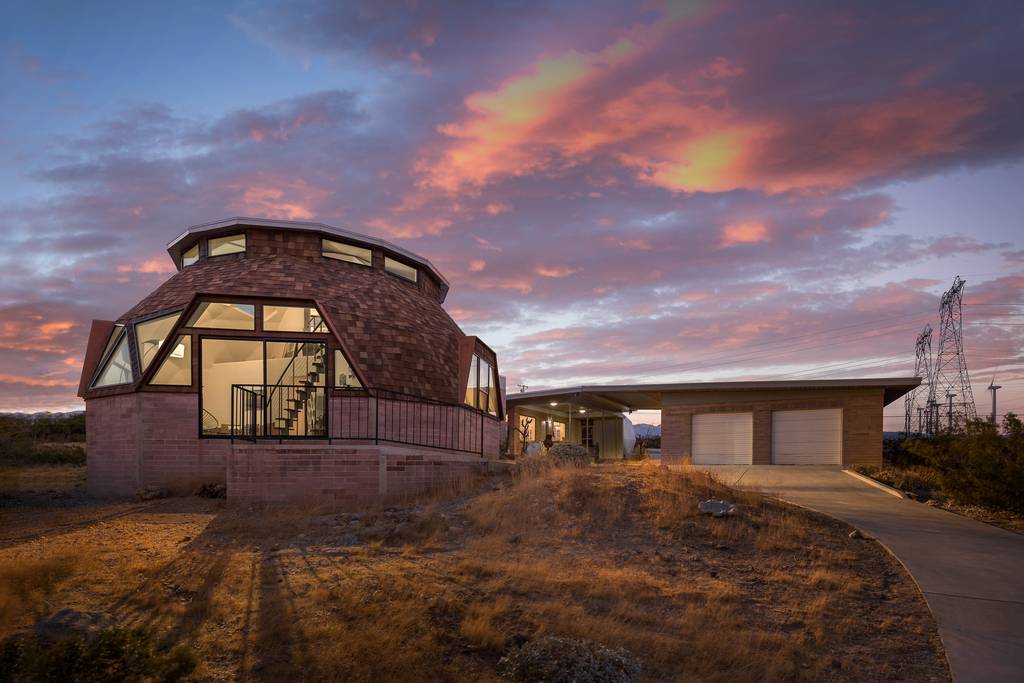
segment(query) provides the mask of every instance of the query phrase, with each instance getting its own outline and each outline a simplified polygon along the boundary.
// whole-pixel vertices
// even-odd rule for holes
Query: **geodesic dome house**
[[[322,224],[235,218],[189,228],[167,246],[178,272],[116,321],[93,321],[79,392],[87,404],[88,489],[98,495],[128,495],[147,485],[184,490],[206,483],[227,482],[229,498],[258,501],[325,499],[344,502],[409,492],[480,467],[484,459],[497,457],[504,415],[495,353],[478,338],[465,335],[442,307],[449,284],[428,260],[385,241]]]

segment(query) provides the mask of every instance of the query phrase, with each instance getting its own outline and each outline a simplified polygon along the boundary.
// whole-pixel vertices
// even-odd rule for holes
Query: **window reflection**
[[[255,307],[251,304],[243,304],[219,302],[201,302],[188,321],[187,326],[192,327],[249,330],[255,330]]]

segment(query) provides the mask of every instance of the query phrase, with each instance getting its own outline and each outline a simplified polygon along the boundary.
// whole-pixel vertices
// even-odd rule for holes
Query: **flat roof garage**
[[[510,394],[507,400],[514,453],[523,419],[538,421],[547,432],[562,436],[564,440],[586,443],[589,416],[599,415],[606,419],[641,409],[660,409],[662,414],[662,460],[669,464],[881,465],[882,459],[882,409],[920,384],[920,377],[771,381],[749,381],[616,385],[592,385]],[[540,435],[535,429],[529,436]]]

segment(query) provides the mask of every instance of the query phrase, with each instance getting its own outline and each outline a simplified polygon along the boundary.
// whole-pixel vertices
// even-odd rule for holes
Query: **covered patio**
[[[631,391],[627,388],[582,386],[572,388],[508,394],[506,401],[509,418],[510,436],[510,453],[521,454],[524,443],[543,442],[549,434],[555,443],[566,442],[585,446],[596,459],[607,460],[621,459],[632,450],[633,444],[624,442],[624,418],[638,410],[661,410],[660,394]]]

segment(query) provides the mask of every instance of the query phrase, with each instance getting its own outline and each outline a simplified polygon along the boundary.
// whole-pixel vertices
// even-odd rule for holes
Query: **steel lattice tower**
[[[957,275],[951,288],[943,294],[941,302],[939,346],[933,369],[933,376],[929,388],[929,402],[935,431],[940,431],[939,426],[949,429],[963,429],[968,419],[976,419],[976,410],[963,348],[962,329],[962,298],[965,281]]]
[[[929,323],[924,328],[917,338],[915,349],[915,369],[914,374],[922,379],[922,384],[915,388],[905,396],[905,428],[908,437],[913,432],[919,434],[929,432],[929,424],[927,412],[927,406],[918,406],[919,401],[930,396],[930,390],[932,366],[932,358],[931,339],[933,330]],[[922,409],[921,413],[917,412],[918,408]]]

